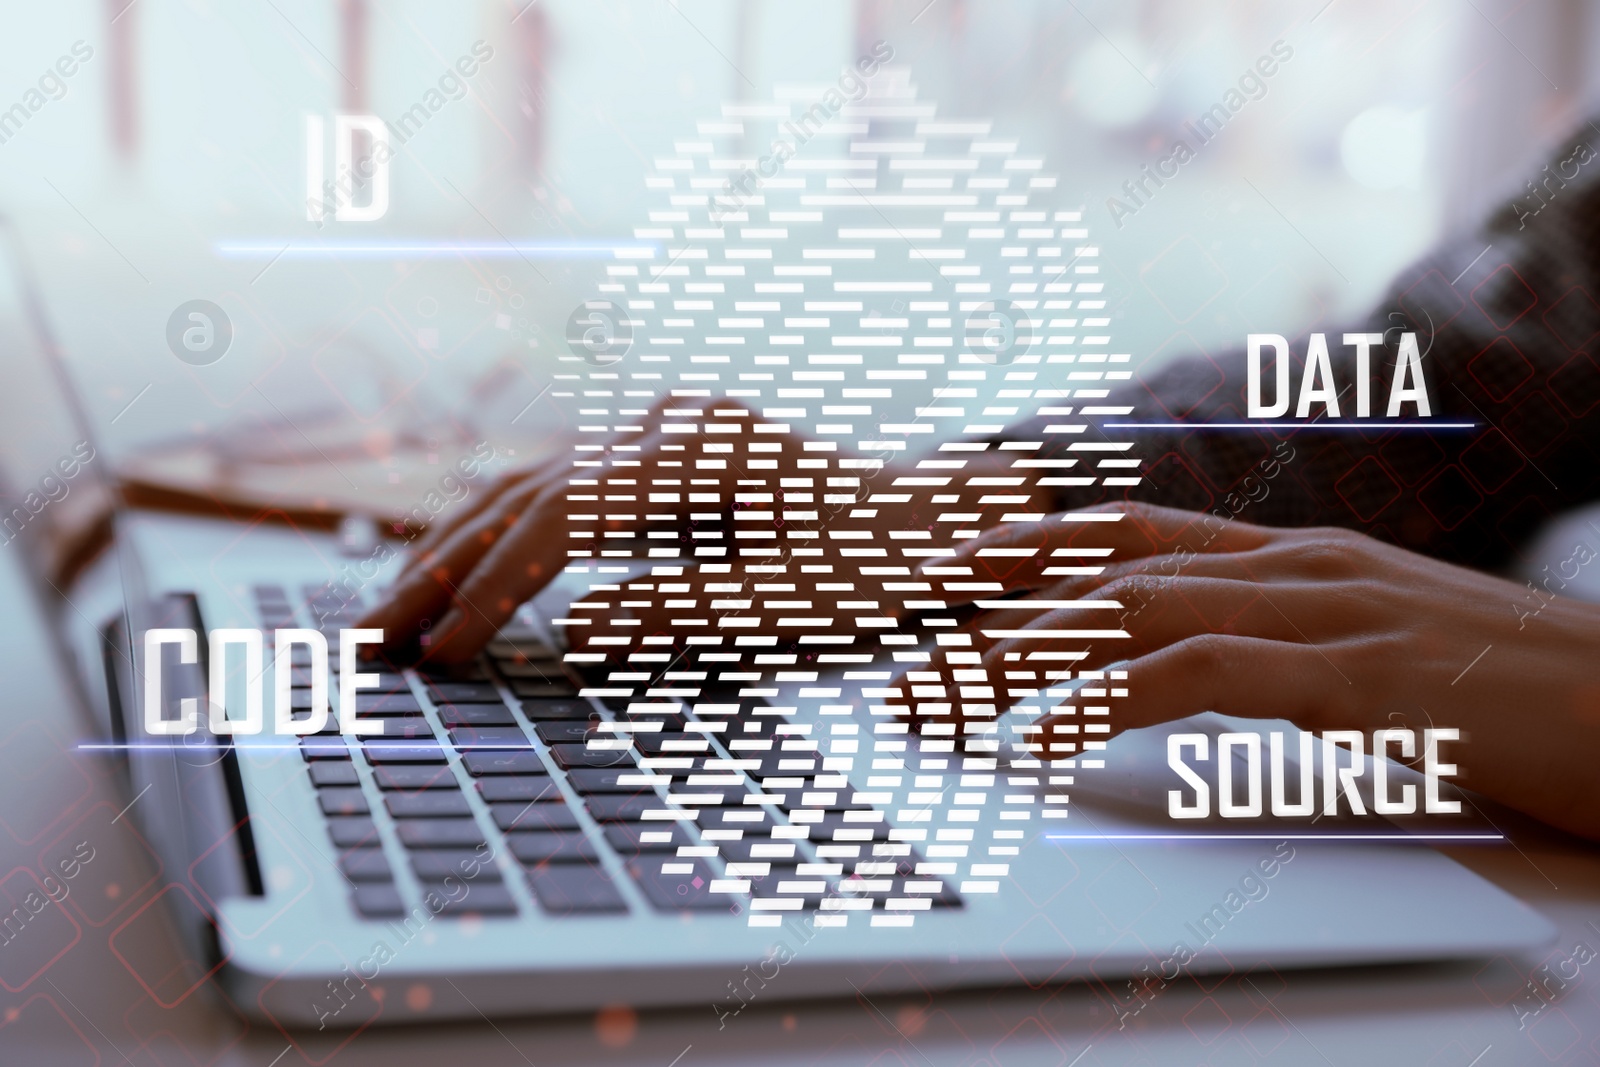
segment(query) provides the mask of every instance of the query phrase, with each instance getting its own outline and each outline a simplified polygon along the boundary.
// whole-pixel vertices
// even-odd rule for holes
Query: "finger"
[[[1304,611],[1308,598],[1322,591],[1308,584],[1274,587],[1269,596],[1263,583],[1226,578],[1190,576],[1174,579],[1139,575],[1120,579],[1099,590],[1096,597],[1066,604],[1100,604],[1113,610],[1109,618],[1097,619],[1086,614],[1057,607],[1029,619],[1018,611],[988,612],[980,622],[984,635],[995,642],[985,656],[985,667],[997,676],[1013,664],[1013,670],[1032,663],[1034,656],[1068,647],[1084,653],[1075,663],[1078,670],[1095,669],[1118,660],[1135,658],[1202,634],[1224,634],[1284,641],[1308,641],[1324,636],[1318,625],[1325,612]],[[1291,613],[1303,615],[1302,626],[1292,620]],[[1101,629],[1085,629],[1097,622]]]
[[[1001,617],[1011,617],[1011,629],[1029,624],[1029,618],[1051,609],[1092,609],[1104,598],[1127,602],[1104,606],[1115,609],[1120,617],[1137,612],[1161,598],[1167,586],[1180,577],[1211,577],[1247,582],[1266,582],[1282,573],[1293,573],[1293,565],[1272,566],[1276,558],[1264,555],[1269,549],[1249,552],[1167,555],[1086,566],[1075,576],[1055,577],[1049,586],[1034,590],[1022,598],[963,591],[963,582],[937,582],[948,604],[949,598],[967,595],[966,604],[982,612],[955,631],[964,637],[943,636],[934,660],[934,670],[949,645],[986,654],[996,641],[983,631],[996,628]],[[1109,593],[1105,590],[1117,584],[1117,592]]]
[[[943,672],[942,664],[952,646],[963,652],[987,653],[999,639],[987,631],[1028,626],[1044,612],[1113,610],[1121,617],[1140,610],[1162,596],[1162,590],[1177,577],[1207,577],[1254,581],[1263,580],[1252,563],[1252,553],[1232,555],[1196,556],[1161,556],[1083,568],[1094,573],[1060,579],[1025,596],[988,598],[973,593],[967,603],[981,612],[952,634],[944,636],[929,668]],[[1086,616],[1083,625],[1108,623],[1105,618]],[[1114,584],[1119,588],[1113,594],[1103,591]],[[953,595],[962,595],[959,582],[951,582],[958,587]],[[946,598],[953,594],[946,588]]]
[[[954,550],[950,555],[925,559],[914,568],[913,577],[937,579],[943,587],[947,605],[958,606],[982,597],[1051,584],[1056,577],[1044,575],[1042,561],[1048,558],[1052,546],[1060,535],[1047,524],[1058,516],[1045,516],[1035,522],[1010,522],[991,527]]]
[[[896,706],[901,719],[922,725],[936,716],[953,716],[956,722],[972,716],[990,717],[1005,709],[990,707],[996,697],[981,690],[993,687],[985,658],[1006,635],[1005,631],[1026,626],[1054,608],[1092,620],[1074,628],[1095,627],[1118,637],[1125,637],[1108,613],[1118,611],[1118,604],[1024,597],[1006,600],[972,600],[984,610],[956,631],[939,634],[938,646],[924,666],[904,669],[890,687],[900,691]],[[1086,654],[1080,649],[1069,652],[1035,653],[1035,659],[1047,659],[1058,666],[1043,671],[1070,678],[1072,665]]]
[[[513,473],[497,481],[484,497],[437,528],[429,528],[401,573],[428,564],[424,561],[483,516],[489,507],[502,500],[507,504],[498,510],[520,512],[526,501],[571,470],[569,463],[558,456],[545,463],[531,469]],[[669,400],[666,396],[654,401],[644,422],[637,428],[631,427],[616,434],[609,443],[612,448],[641,445],[646,437],[658,438],[659,434],[649,428],[651,418],[659,419]]]
[[[607,653],[629,654],[644,638],[667,639],[652,651],[677,650],[690,633],[722,634],[745,631],[792,640],[834,626],[840,593],[818,594],[818,575],[799,575],[780,592],[762,590],[771,577],[741,568],[725,574],[695,573],[687,588],[658,596],[656,581],[625,585],[621,590],[578,601],[569,610],[570,617],[595,620],[573,634],[575,648],[600,638]],[[539,517],[552,511],[551,500],[565,491],[553,486],[526,509],[521,520],[483,556],[451,596],[455,606],[430,635],[429,658],[454,661],[475,653],[528,597],[534,595],[565,562],[566,546]]]
[[[477,497],[445,521],[431,524],[425,528],[412,546],[412,556],[407,562],[405,570],[416,565],[417,560],[436,550],[450,535],[479,518],[485,511],[508,494],[531,481],[543,480],[549,473],[542,468],[507,473],[499,478]]]
[[[1127,666],[1127,694],[1110,701],[1104,731],[1084,731],[1102,737],[1183,718],[1206,711],[1247,718],[1287,719],[1307,729],[1320,729],[1331,723],[1347,725],[1356,722],[1359,700],[1348,655],[1359,646],[1352,641],[1313,645],[1239,636],[1209,634],[1193,637],[1132,660]],[[1047,745],[1072,743],[1078,716],[1058,712],[1039,721]],[[1060,750],[1050,750],[1048,758],[1066,758]]]
[[[1024,610],[1045,603],[1109,598],[1120,602],[1119,615],[1125,618],[1163,600],[1180,580],[1202,578],[1232,580],[1261,587],[1282,582],[1297,584],[1305,580],[1290,567],[1281,566],[1263,550],[1258,552],[1183,556],[1176,555],[1108,564],[1094,573],[1062,579],[1057,584],[1028,596],[1011,599],[977,601],[977,606],[990,610],[1005,608]]]
[[[1263,546],[1280,534],[1276,531],[1210,515],[1141,504],[1104,505],[1052,515],[1039,523],[1012,523],[994,527],[958,548],[951,556],[924,561],[923,569],[972,567],[974,591],[991,592],[1037,587],[1041,578],[1074,573],[1106,559],[1128,560],[1160,555],[1243,552]],[[1047,559],[1049,566],[1037,565]]]
[[[1304,610],[1307,597],[1314,596],[1325,606],[1327,588],[1309,583],[1283,584],[1268,595],[1265,584],[1232,575],[1225,577],[1185,575],[1178,578],[1137,574],[1119,577],[1087,596],[1068,600],[1029,598],[984,603],[987,609],[969,625],[970,645],[940,648],[922,678],[905,680],[922,701],[947,701],[950,706],[937,711],[963,724],[975,717],[993,717],[1043,688],[1070,680],[1075,671],[1094,670],[1119,660],[1132,659],[1203,634],[1231,634],[1282,641],[1305,641],[1321,635],[1318,623],[1330,612]],[[1279,603],[1303,617],[1303,627],[1295,624]],[[923,722],[933,712],[923,709]]]
[[[1072,514],[1085,521],[1089,515],[1113,514],[1122,516],[1120,521],[1092,527],[1097,534],[1104,534],[1113,542],[1112,547],[1118,556],[1137,552],[1148,555],[1156,551],[1167,551],[1186,543],[1196,552],[1239,552],[1261,547],[1281,535],[1282,531],[1208,513],[1135,502],[1122,502],[1114,504],[1099,504]]]
[[[464,661],[477,653],[510,619],[518,607],[542,589],[561,570],[566,558],[566,539],[550,529],[559,509],[554,501],[565,494],[563,487],[547,487],[484,552],[459,581],[443,578],[451,607],[428,632],[426,659],[448,663]]]
[[[365,614],[358,625],[383,629],[388,643],[398,645],[413,639],[423,628],[423,624],[439,617],[447,608],[453,594],[453,589],[478,563],[529,503],[522,490],[503,498],[499,506],[490,509],[454,533],[434,552],[418,557],[415,565],[400,574],[385,594],[383,600]]]
[[[559,571],[546,556],[565,552],[564,538],[550,535],[566,512],[564,469],[551,467],[510,487],[493,505],[443,536],[435,550],[418,556],[414,565],[400,576],[383,605],[368,613],[365,623],[384,629],[391,642],[415,640],[424,623],[437,618],[453,605],[463,611],[440,620],[429,631],[429,657],[441,659],[468,655],[464,650],[481,645],[515,608],[499,608],[510,593],[471,587],[469,576],[514,575],[515,590],[531,597]],[[611,447],[638,457],[639,466],[629,470],[630,480],[651,485],[667,452],[664,448],[682,436],[646,427],[615,439]],[[491,552],[501,552],[511,531],[520,526],[527,559],[519,562],[502,553],[491,563],[486,561]],[[726,497],[733,475],[719,467],[721,496]],[[652,416],[663,417],[671,398],[660,398],[651,410]],[[722,403],[717,412],[745,411],[734,404]],[[537,540],[531,531],[542,528],[545,539]],[[525,549],[537,543],[538,553]],[[659,425],[646,420],[645,427]]]
[[[1125,606],[1114,597],[1076,597],[1068,599],[1046,598],[1042,595],[976,602],[981,609],[964,627],[952,634],[940,635],[940,645],[931,657],[928,669],[947,679],[954,679],[956,670],[964,665],[964,677],[970,680],[974,668],[987,663],[997,648],[1026,633],[1032,644],[1066,638],[1075,648],[1087,641],[1126,638],[1119,619]]]
[[[1117,620],[1121,605],[1116,599],[1064,601],[1024,599],[1002,602],[981,614],[964,633],[947,639],[924,671],[906,673],[905,682],[913,699],[905,716],[923,733],[932,722],[954,722],[959,733],[977,733],[975,724],[998,717],[1020,699],[1037,696],[1040,688],[1071,679],[1074,670],[1090,653],[1084,646],[1125,649],[1128,636]],[[1109,651],[1106,659],[1119,658],[1119,652]]]
[[[1090,595],[1097,589],[1117,579],[1149,570],[1166,575],[1176,574],[1180,564],[1192,564],[1192,560],[1173,557],[1156,557],[1150,561],[1140,560],[1082,568],[1086,574],[1065,579],[1052,577],[1046,587],[1036,589],[1028,596],[1010,598],[968,589],[965,572],[945,582],[940,575],[924,572],[945,599],[940,602],[949,605],[952,599],[964,598],[964,606],[976,607],[980,612],[952,633],[943,634],[926,670],[937,672],[949,683],[948,663],[956,662],[977,662],[969,658],[971,653],[987,653],[997,640],[984,635],[983,629],[1000,625],[998,620],[1010,617],[1013,626],[1025,625],[1053,602],[1074,601]]]
[[[452,525],[449,530],[441,532],[431,545],[418,551],[413,558],[414,569],[434,568],[442,563],[458,569],[468,567],[489,550],[501,531],[510,527],[532,501],[548,489],[554,478],[543,473],[519,481],[499,496],[493,506],[482,509],[470,519]]]
[[[1201,554],[1189,552],[1084,564],[1076,567],[1046,569],[1041,584],[1030,584],[1031,595],[1008,600],[1003,598],[1014,590],[1002,588],[999,592],[970,589],[971,581],[964,572],[952,577],[924,572],[932,585],[938,586],[948,606],[974,606],[986,610],[1028,603],[1037,598],[1065,600],[1087,596],[1121,578],[1142,575],[1171,579],[1181,575],[1225,577],[1262,581],[1288,572],[1276,556],[1268,556],[1269,548],[1253,552]],[[1053,569],[1074,572],[1066,575],[1052,574]]]
[[[444,535],[433,550],[415,555],[412,564],[399,575],[383,603],[369,613],[364,622],[393,634],[390,641],[405,641],[416,637],[422,621],[440,616],[457,596],[457,588],[531,508],[539,512],[535,517],[547,531],[562,525],[565,509],[565,469],[551,467],[517,481],[503,492],[494,505]],[[530,597],[557,573],[547,567],[533,575],[536,579]],[[659,439],[653,436],[641,450],[641,455],[654,456]],[[436,655],[442,633],[435,631],[429,637]]]
[[[355,626],[379,630],[382,635],[384,650],[401,660],[413,657],[415,650],[407,646],[414,645],[417,635],[427,629],[431,623],[448,609],[448,596],[441,581],[419,576],[401,586],[395,586],[385,592],[383,600],[363,614]]]

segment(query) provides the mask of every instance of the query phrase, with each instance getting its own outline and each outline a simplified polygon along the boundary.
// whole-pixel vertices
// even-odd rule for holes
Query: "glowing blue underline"
[[[257,749],[348,751],[348,747],[329,741],[305,744],[294,742],[260,742],[230,739],[235,736],[243,740],[257,735],[218,735],[197,733],[188,735],[173,735],[202,738],[222,746]],[[448,751],[437,745],[430,746],[424,742],[370,735],[345,734],[341,735],[301,735],[320,737],[349,737],[357,740],[362,748],[380,752],[405,752],[423,755],[448,755]],[[153,741],[149,742],[84,743],[74,746],[81,751],[111,751],[156,749],[178,751],[197,751],[204,747],[201,743],[167,742]],[[451,743],[455,750],[541,751],[534,743],[507,742]],[[627,753],[628,749],[602,749],[591,751]],[[619,734],[602,740],[620,739],[623,735]]]
[[[536,242],[376,240],[372,241],[314,242],[306,243],[293,242],[219,241],[214,245],[217,255],[229,258],[323,258],[350,257],[399,257],[460,254],[493,257],[535,257],[547,259],[577,259],[595,257],[653,259],[661,248],[656,242],[627,240],[611,241],[540,241]]]
[[[1229,429],[1340,430],[1372,431],[1377,430],[1446,430],[1477,429],[1475,422],[1329,422],[1311,421],[1307,422],[1257,422],[1193,423],[1171,422],[1149,423],[1103,423],[1102,429]]]
[[[1071,841],[1182,841],[1205,840],[1336,840],[1359,841],[1504,841],[1504,834],[1482,834],[1460,833],[1438,834],[1391,833],[1318,833],[1300,834],[1266,833],[1204,834],[1191,833],[1163,834],[1046,834],[1046,840]]]

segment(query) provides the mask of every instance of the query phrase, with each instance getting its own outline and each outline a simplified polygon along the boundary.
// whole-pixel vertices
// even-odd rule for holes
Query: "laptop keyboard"
[[[345,737],[333,719],[321,734],[303,737],[300,749],[356,912],[372,919],[398,918],[425,904],[440,916],[516,916],[523,906],[504,878],[514,869],[543,913],[557,918],[624,914],[635,907],[618,884],[625,881],[656,911],[765,915],[816,909],[819,923],[845,924],[849,914],[873,913],[875,922],[903,923],[922,910],[962,906],[960,895],[939,877],[920,870],[926,862],[877,809],[859,800],[844,776],[827,774],[809,730],[757,695],[686,688],[644,700],[586,696],[553,650],[530,631],[508,628],[467,669],[380,671],[376,688],[359,693],[357,717],[382,723],[382,735]],[[334,643],[364,610],[359,596],[348,600],[324,586],[304,589],[298,608],[284,587],[261,584],[252,591],[263,628],[296,627],[307,618]],[[309,651],[297,647],[292,707],[310,708]]]

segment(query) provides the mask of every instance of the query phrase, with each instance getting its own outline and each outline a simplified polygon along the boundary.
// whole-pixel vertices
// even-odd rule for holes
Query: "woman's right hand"
[[[507,476],[446,522],[428,530],[384,598],[358,625],[383,629],[391,651],[448,663],[469,659],[501,629],[519,605],[538,593],[567,566],[572,548],[599,547],[608,533],[676,531],[669,545],[684,545],[677,558],[692,556],[689,528],[698,521],[722,526],[723,537],[691,541],[695,545],[727,544],[716,569],[688,567],[671,598],[652,596],[623,605],[608,596],[575,613],[596,623],[573,633],[575,647],[586,637],[623,633],[635,638],[674,631],[683,616],[746,611],[766,598],[776,608],[756,633],[803,633],[815,612],[831,610],[841,598],[828,586],[836,586],[847,603],[856,597],[854,575],[788,565],[782,578],[773,577],[771,555],[746,562],[741,548],[762,543],[735,539],[746,518],[782,527],[777,544],[832,547],[821,528],[844,515],[880,537],[911,522],[916,505],[890,500],[861,509],[872,476],[865,471],[855,492],[826,491],[844,453],[769,421],[735,402],[661,398],[636,425],[621,426],[604,451],[590,453],[606,466],[591,468],[600,484],[571,495],[571,479],[582,476],[567,452],[534,469]],[[829,469],[815,471],[811,504],[786,505],[773,483],[814,472],[800,461],[826,455]],[[744,490],[774,500],[737,512],[733,506],[742,482]],[[580,541],[568,517],[574,511],[597,516]],[[763,599],[761,586],[775,583],[793,588]],[[740,444],[777,443],[778,450],[754,453]],[[746,463],[756,457],[772,463],[754,471]],[[612,654],[627,650],[603,641]]]

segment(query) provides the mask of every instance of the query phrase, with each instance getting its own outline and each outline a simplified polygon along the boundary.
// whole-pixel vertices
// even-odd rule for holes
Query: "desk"
[[[1538,957],[1474,963],[1241,975],[1180,981],[1160,993],[1120,1031],[1103,992],[1081,982],[1061,987],[874,997],[811,1003],[755,1002],[720,1022],[710,1005],[637,1015],[627,1011],[543,1021],[509,1020],[366,1031],[330,1060],[345,1067],[472,1063],[473,1067],[588,1064],[658,1067],[743,1067],[750,1064],[994,1065],[1229,1064],[1423,1064],[1488,1067],[1517,1063],[1593,1063],[1600,1059],[1600,958],[1591,962],[1519,1032],[1514,1003]],[[6,680],[0,737],[0,890],[16,888],[60,849],[87,840],[95,853],[68,884],[72,918],[51,931],[57,939],[24,965],[4,955],[24,943],[0,944],[0,974],[18,989],[0,988],[0,1062],[31,1067],[88,1067],[98,1064],[288,1067],[305,1062],[273,1028],[246,1022],[209,997],[207,987],[169,1008],[156,1002],[135,974],[165,976],[182,965],[165,913],[153,897],[166,882],[138,840],[108,762],[73,751],[89,727],[78,719],[29,604],[15,556],[0,554],[0,677]],[[1600,851],[1507,812],[1490,811],[1514,845],[1456,850],[1454,857],[1539,909],[1560,927],[1563,951],[1581,942],[1600,951]]]

